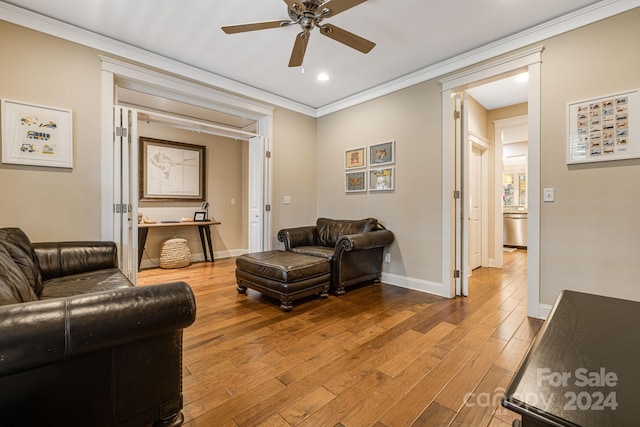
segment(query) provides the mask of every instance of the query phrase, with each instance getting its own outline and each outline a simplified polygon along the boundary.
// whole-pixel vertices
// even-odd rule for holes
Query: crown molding
[[[640,0],[605,0],[600,2],[497,41],[417,71],[373,88],[324,106],[317,109],[317,117],[321,117],[374,99],[429,80],[435,79],[464,68],[528,46],[581,27],[633,9],[640,6]]]
[[[295,111],[310,116],[316,117],[316,109],[311,107],[271,93],[168,58],[68,24],[4,2],[0,0],[0,19],[21,26],[98,50],[104,53],[117,56],[147,66],[195,80],[204,84],[266,103]]]
[[[196,80],[207,85],[266,103],[318,118],[380,97],[432,79],[437,78],[469,66],[531,45],[572,30],[630,10],[640,6],[640,0],[604,0],[598,3],[465,53],[324,106],[315,108],[212,73],[91,32],[0,1],[0,19],[15,24],[86,46],[148,66]]]

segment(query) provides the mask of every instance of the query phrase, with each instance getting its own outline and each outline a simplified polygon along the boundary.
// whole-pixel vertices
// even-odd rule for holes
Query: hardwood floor
[[[293,312],[285,313],[279,309],[279,302],[251,290],[245,295],[236,294],[235,259],[217,260],[214,264],[200,263],[178,270],[149,270],[139,273],[140,285],[183,279],[193,287],[197,303],[197,321],[184,332],[183,383],[185,426],[377,426],[510,426],[515,415],[500,406],[500,399],[542,322],[526,317],[526,251],[504,253],[504,269],[479,269],[473,272],[469,298],[446,299],[384,284],[350,288],[344,296],[322,300],[312,297],[295,302]]]

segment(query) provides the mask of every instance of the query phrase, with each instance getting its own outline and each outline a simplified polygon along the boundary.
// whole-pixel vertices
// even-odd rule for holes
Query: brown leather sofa
[[[392,243],[394,239],[393,233],[385,228],[374,218],[370,218],[358,220],[340,220],[325,218],[318,218],[315,226],[306,226],[279,230],[278,240],[284,242],[285,250],[315,256],[324,257],[330,260],[331,268],[331,287],[336,295],[344,295],[346,287],[367,281],[379,282],[381,276],[384,247]]]
[[[117,269],[116,245],[110,242],[64,242],[31,244],[24,232],[17,228],[0,228],[0,426],[148,426],[177,426],[182,424],[182,330],[195,321],[195,300],[190,287],[183,281],[154,286],[136,287]]]

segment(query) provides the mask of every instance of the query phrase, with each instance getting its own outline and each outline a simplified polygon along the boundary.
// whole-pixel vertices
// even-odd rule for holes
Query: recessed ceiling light
[[[322,81],[326,81],[330,80],[330,76],[328,74],[324,73],[321,73],[317,75],[317,80]]]

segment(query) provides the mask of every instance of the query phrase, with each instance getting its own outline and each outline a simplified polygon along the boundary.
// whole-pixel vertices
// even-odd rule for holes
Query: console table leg
[[[201,243],[203,251],[205,261],[208,261],[207,248],[206,250],[205,239],[205,227],[208,229],[208,226],[205,226],[199,225],[198,228]]]
[[[138,228],[138,270],[140,270],[140,266],[145,246],[148,233],[148,228]]]

